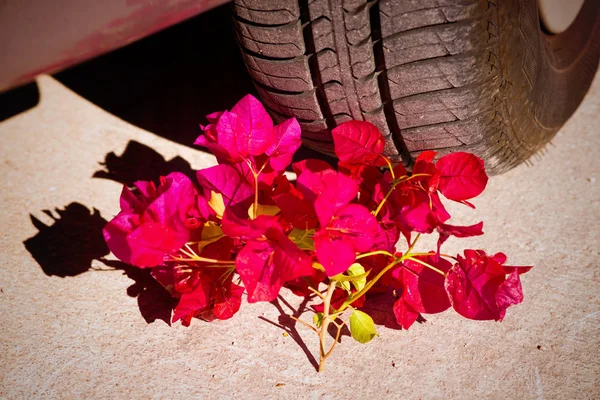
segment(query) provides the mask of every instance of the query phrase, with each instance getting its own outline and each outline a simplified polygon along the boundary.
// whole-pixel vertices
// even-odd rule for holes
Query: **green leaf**
[[[366,278],[369,272],[365,273],[364,267],[358,263],[353,263],[347,271],[348,276],[355,278],[351,280],[357,292],[361,290],[365,287],[366,283]]]
[[[323,266],[321,266],[323,265],[317,262],[313,262],[312,264],[313,268],[314,268],[321,271],[325,272],[325,270]]]
[[[314,234],[314,230],[304,230],[296,228],[293,228],[291,232],[288,235],[291,241],[295,243],[300,249],[305,250],[314,250],[314,242],[313,238]]]
[[[337,282],[336,286],[345,290],[349,293],[350,293],[351,289],[350,283],[349,282],[344,280],[341,280]]]
[[[222,228],[211,221],[207,221],[204,226],[201,233],[201,241],[193,243],[198,245],[197,254],[201,253],[204,248],[208,245],[217,241],[223,237],[224,235]]]
[[[320,313],[315,313],[313,316],[313,322],[317,328],[320,328],[322,324],[323,320],[323,313],[322,313],[318,312]]]
[[[255,219],[257,217],[261,215],[275,216],[276,215],[281,211],[277,206],[273,205],[263,205],[259,204],[257,208],[257,213],[258,214],[254,215],[254,206],[253,204],[249,207],[248,212],[249,216],[251,219]]]
[[[221,219],[225,210],[225,207],[222,195],[213,191],[211,191],[210,199],[208,201],[209,206],[215,211],[216,215],[219,219]]]
[[[329,279],[339,282],[356,282],[362,280],[366,280],[366,278],[371,271],[364,272],[364,268],[360,264],[356,263],[349,267],[354,269],[348,270],[349,276],[343,274],[339,274],[332,277]],[[359,266],[354,268],[353,266]]]
[[[350,331],[353,338],[357,341],[363,344],[367,343],[372,340],[374,336],[378,336],[376,331],[374,322],[371,317],[367,314],[361,311],[355,309],[350,317]]]

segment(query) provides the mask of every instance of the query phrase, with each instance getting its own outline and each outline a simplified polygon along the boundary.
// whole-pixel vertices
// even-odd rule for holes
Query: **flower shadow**
[[[305,312],[310,310],[307,306],[310,301],[312,300],[313,296],[308,296],[304,298],[300,304],[296,307],[293,306],[280,295],[279,295],[277,299],[270,303],[276,308],[279,313],[278,321],[276,322],[262,316],[259,316],[258,318],[282,330],[290,336],[305,354],[312,366],[317,370],[319,365],[317,360],[308,348],[299,332],[296,328],[297,322],[294,318],[299,319]],[[283,306],[283,305],[289,309],[287,313]]]
[[[135,282],[127,289],[128,296],[137,298],[140,313],[148,324],[160,319],[170,326],[174,301],[169,293],[150,275],[150,271],[134,267],[118,261],[106,260],[109,251],[102,234],[102,230],[107,222],[96,208],[91,210],[79,203],[68,204],[64,209],[46,210],[41,211],[53,220],[49,226],[30,213],[31,222],[38,230],[37,234],[23,242],[25,247],[40,266],[47,276],[73,277],[89,271],[97,272],[120,271]],[[92,265],[94,260],[98,260],[109,268],[97,268]]]
[[[396,300],[397,300],[393,293],[388,291],[389,292],[380,293],[369,296],[366,300],[364,305],[359,309],[362,311],[370,315],[376,325],[395,330],[401,330],[402,328],[398,323],[394,315],[391,311]]]
[[[173,310],[177,302],[171,295],[151,274],[149,269],[143,269],[135,267],[119,261],[101,259],[100,261],[112,269],[108,269],[96,270],[101,271],[121,270],[126,276],[135,282],[127,288],[127,293],[130,297],[137,298],[138,306],[142,316],[148,324],[160,320],[164,321],[167,325],[171,326],[171,319]]]
[[[68,205],[63,209],[45,210],[41,211],[53,220],[51,225],[47,225],[30,213],[31,223],[38,229],[38,233],[24,242],[25,247],[41,267],[44,273],[49,276],[57,276],[61,277],[76,276],[89,270],[92,265],[92,261],[108,255],[109,251],[102,235],[102,229],[107,222],[95,208],[90,211],[87,207],[75,202]]]
[[[153,181],[172,172],[182,172],[195,182],[195,172],[191,167],[189,162],[178,156],[168,161],[159,153],[150,147],[136,141],[129,141],[124,151],[120,156],[112,152],[107,153],[105,157],[105,161],[100,163],[103,168],[95,172],[92,177],[112,180],[130,186],[135,182],[140,180],[149,181]]]
[[[262,316],[258,318],[282,330],[290,336],[298,345],[305,354],[312,365],[318,372],[318,362],[307,346],[299,332],[296,328],[298,321],[305,312],[314,312],[308,305],[314,298],[314,296],[304,298],[300,304],[296,307],[293,306],[280,295],[278,298],[270,303],[276,308],[279,313],[278,321],[276,322]],[[402,330],[401,326],[397,322],[393,313],[390,312],[396,299],[391,292],[386,292],[370,296],[365,303],[360,309],[370,315],[376,325],[395,330]],[[338,340],[341,343],[344,336],[350,337],[351,335],[347,324],[344,324],[340,333]],[[331,338],[335,339],[337,335],[337,328],[332,324],[328,328],[328,333]],[[424,318],[420,317],[416,322],[424,322]],[[337,319],[337,323],[342,323],[342,319]],[[306,327],[307,332],[310,329]]]

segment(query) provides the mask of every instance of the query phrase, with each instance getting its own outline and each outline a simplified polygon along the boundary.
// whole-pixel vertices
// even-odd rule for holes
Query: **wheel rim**
[[[551,34],[559,34],[567,30],[575,20],[584,4],[585,0],[537,0],[541,23],[546,31]]]

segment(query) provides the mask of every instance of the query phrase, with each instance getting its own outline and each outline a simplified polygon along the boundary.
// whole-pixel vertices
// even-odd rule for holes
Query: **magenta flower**
[[[131,191],[128,187],[123,188],[120,201],[121,212],[108,223],[104,229],[103,233],[109,248],[117,258],[127,263],[140,267],[151,267],[162,264],[166,255],[177,252],[190,238],[191,231],[201,228],[203,221],[198,205],[198,193],[190,179],[180,173],[171,173],[166,177],[162,177],[158,187],[152,182],[135,182],[136,191]]]

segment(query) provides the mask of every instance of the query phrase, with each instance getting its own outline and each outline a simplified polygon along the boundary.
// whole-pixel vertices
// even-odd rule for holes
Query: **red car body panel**
[[[0,0],[0,92],[31,81],[40,73],[53,73],[111,50],[121,47],[228,1],[229,0],[106,0],[100,1],[86,0]]]

